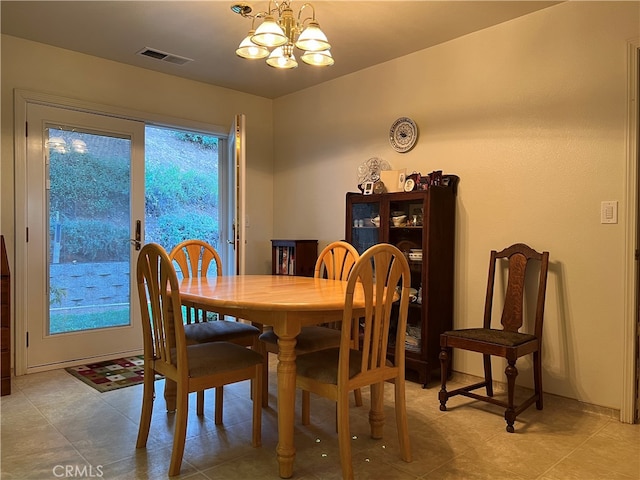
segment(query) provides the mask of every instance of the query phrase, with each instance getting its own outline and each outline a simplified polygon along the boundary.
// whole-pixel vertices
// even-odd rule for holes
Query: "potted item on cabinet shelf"
[[[421,203],[419,204],[409,204],[409,216],[413,226],[421,226],[423,221],[423,207]]]
[[[406,225],[405,221],[407,217],[406,215],[402,214],[403,215],[392,216],[392,222],[394,227],[401,227]]]

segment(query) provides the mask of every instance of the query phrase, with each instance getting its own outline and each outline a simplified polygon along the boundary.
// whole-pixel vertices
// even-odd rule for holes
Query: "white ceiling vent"
[[[141,50],[137,52],[137,54],[155,59],[166,62],[178,65],[183,65],[189,62],[193,61],[193,59],[183,57],[154,49],[146,47]]]

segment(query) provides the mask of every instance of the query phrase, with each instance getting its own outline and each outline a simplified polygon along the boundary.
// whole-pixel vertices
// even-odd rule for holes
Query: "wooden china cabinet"
[[[426,387],[433,372],[439,376],[439,333],[452,329],[454,293],[454,264],[456,193],[458,177],[449,175],[446,186],[432,186],[427,190],[416,190],[409,192],[364,195],[359,193],[346,193],[346,238],[361,254],[368,248],[378,243],[390,243],[398,247],[408,258],[411,271],[411,285],[415,290],[409,309],[406,335],[404,339],[393,338],[390,342],[390,357],[397,346],[403,346],[406,350],[406,370],[416,372],[419,383]]]

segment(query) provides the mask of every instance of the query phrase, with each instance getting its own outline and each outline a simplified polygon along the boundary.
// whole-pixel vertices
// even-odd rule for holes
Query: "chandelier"
[[[283,0],[279,1],[269,1],[266,11],[252,13],[252,7],[246,4],[236,4],[231,7],[232,11],[252,20],[252,25],[248,34],[240,44],[236,52],[238,56],[248,59],[259,59],[266,58],[266,63],[270,66],[283,69],[290,69],[298,66],[294,53],[294,47],[302,51],[301,60],[306,63],[313,66],[329,66],[335,64],[330,52],[331,46],[315,18],[315,8],[310,3],[306,3],[301,6],[296,17],[291,6],[292,1]],[[302,13],[306,8],[310,8],[312,12],[311,16],[303,18]],[[262,23],[255,29],[255,19],[261,19]]]

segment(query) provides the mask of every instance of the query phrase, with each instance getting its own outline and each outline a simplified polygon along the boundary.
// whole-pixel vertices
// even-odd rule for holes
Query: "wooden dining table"
[[[295,457],[294,434],[294,422],[296,383],[296,338],[302,327],[341,320],[345,303],[346,282],[309,277],[278,275],[243,275],[201,278],[197,277],[181,280],[180,291],[182,298],[198,305],[204,309],[250,321],[255,324],[271,326],[279,339],[277,375],[278,444],[276,451],[279,464],[279,474],[281,478],[290,478],[293,474],[293,466]],[[354,296],[354,313],[361,316],[364,312],[364,297],[357,289]],[[385,418],[381,412],[371,412],[370,418],[377,419]],[[381,408],[380,402],[372,402],[372,408]]]

